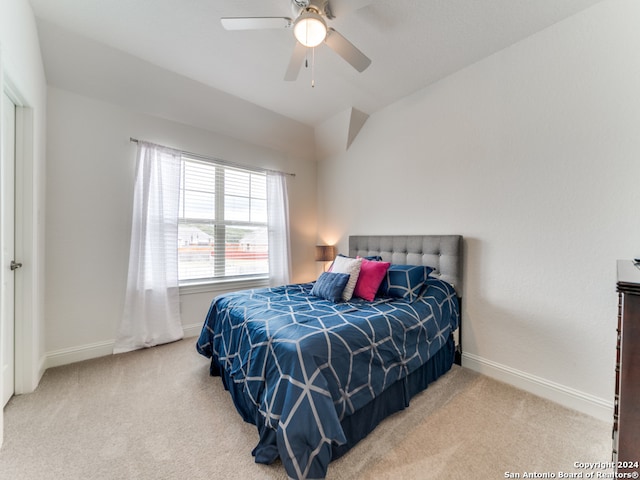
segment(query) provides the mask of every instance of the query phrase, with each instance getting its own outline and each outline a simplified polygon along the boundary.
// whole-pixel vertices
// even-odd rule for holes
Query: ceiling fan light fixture
[[[293,28],[294,30],[294,35],[299,42],[306,47],[314,47],[323,42],[327,34],[327,25],[321,15],[312,10],[309,9],[304,12],[295,20]]]

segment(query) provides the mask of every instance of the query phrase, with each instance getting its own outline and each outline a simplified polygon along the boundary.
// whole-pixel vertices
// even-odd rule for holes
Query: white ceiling
[[[315,51],[315,87],[311,88],[311,69],[302,69],[296,82],[285,82],[283,78],[294,44],[292,30],[226,31],[221,27],[220,16],[292,16],[290,0],[30,0],[37,19],[47,78],[64,82],[62,73],[56,71],[57,62],[71,68],[63,60],[69,49],[84,49],[85,58],[93,58],[105,68],[91,82],[109,84],[111,75],[117,75],[120,82],[130,69],[124,56],[112,54],[120,51],[211,88],[212,95],[229,94],[312,127],[351,107],[370,115],[393,102],[596,3],[601,0],[331,0],[332,7],[339,16],[328,23],[372,59],[372,65],[360,74],[325,45]],[[125,82],[133,88],[146,89],[150,78],[132,74]],[[77,62],[65,78],[87,78],[85,62]],[[340,10],[353,10],[340,16]]]

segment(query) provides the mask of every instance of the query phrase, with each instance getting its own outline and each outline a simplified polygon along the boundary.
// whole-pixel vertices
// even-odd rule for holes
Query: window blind
[[[267,201],[266,173],[194,158],[185,155],[182,159],[178,239],[179,280],[181,284],[197,283],[224,279],[267,276],[269,272],[268,254]]]

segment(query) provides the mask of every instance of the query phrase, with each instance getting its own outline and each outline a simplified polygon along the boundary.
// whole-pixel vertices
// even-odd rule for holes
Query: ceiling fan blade
[[[307,48],[298,42],[297,40],[294,48],[284,79],[286,81],[295,81],[297,78],[301,67],[306,56]]]
[[[292,19],[285,17],[225,17],[221,19],[222,26],[227,30],[242,30],[265,29],[278,29],[291,27],[292,23]]]
[[[325,40],[326,44],[346,61],[354,67],[357,71],[362,72],[371,64],[371,60],[358,49],[350,42],[333,28],[329,28],[327,32],[327,36]]]

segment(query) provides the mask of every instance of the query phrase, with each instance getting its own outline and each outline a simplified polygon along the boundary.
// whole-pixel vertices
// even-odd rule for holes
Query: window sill
[[[216,281],[210,281],[199,283],[196,282],[188,284],[182,285],[179,288],[180,295],[187,295],[205,293],[210,293],[219,294],[233,292],[243,290],[268,287],[269,283],[268,277],[255,277],[248,279],[231,279]]]

